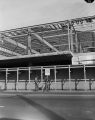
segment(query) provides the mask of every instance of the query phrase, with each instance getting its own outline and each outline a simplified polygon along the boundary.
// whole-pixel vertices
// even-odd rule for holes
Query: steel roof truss
[[[59,53],[61,51],[58,50],[48,42],[36,33],[32,33],[34,36],[38,38],[38,40],[39,40],[45,44],[50,48],[55,51]]]

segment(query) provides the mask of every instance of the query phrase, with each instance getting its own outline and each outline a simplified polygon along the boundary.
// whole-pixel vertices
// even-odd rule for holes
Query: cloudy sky
[[[0,0],[0,29],[1,31],[4,30],[16,28],[21,27],[29,26],[46,23],[50,22],[61,21],[68,19],[74,18],[83,17],[94,15],[95,15],[95,2],[92,4],[88,4],[82,0]]]

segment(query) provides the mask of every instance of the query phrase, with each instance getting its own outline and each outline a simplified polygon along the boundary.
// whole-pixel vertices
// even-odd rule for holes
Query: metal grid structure
[[[73,55],[74,54],[82,53],[95,52],[95,16],[89,16],[91,17],[86,17],[74,19],[63,21],[44,24],[14,29],[12,30],[1,31],[0,34],[0,54],[1,56],[5,56],[9,57],[6,59],[13,58],[20,58],[20,57],[24,59],[25,58],[31,56],[31,57],[36,56],[46,56],[52,54],[64,54],[68,53]],[[36,91],[63,90],[94,90],[95,88],[95,65],[83,65],[79,64],[81,65],[70,65],[62,66],[64,65],[48,66],[42,66],[38,67],[36,66],[28,67],[6,68],[0,68],[0,85],[1,89],[6,90],[11,89],[18,90],[20,89]],[[45,70],[47,69],[50,71],[50,75],[45,75]]]
[[[31,55],[36,54],[38,55],[44,53],[48,53],[55,52],[59,53],[63,51],[68,51],[74,53],[78,53],[90,51],[95,51],[95,16],[89,16],[91,17],[86,17],[68,20],[50,23],[25,27],[10,30],[2,31],[0,33],[0,55],[10,57],[14,56]]]

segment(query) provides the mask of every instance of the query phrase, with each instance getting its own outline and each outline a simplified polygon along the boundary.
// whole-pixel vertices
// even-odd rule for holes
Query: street
[[[8,96],[4,95],[5,96],[0,96],[0,120],[95,120],[95,96],[59,96],[34,96],[34,97],[30,95],[29,96],[21,95],[13,95]]]

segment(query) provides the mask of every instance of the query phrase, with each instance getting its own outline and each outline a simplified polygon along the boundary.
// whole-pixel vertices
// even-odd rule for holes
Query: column
[[[43,67],[41,65],[41,80],[43,83]]]
[[[76,52],[78,52],[78,42],[77,33],[76,31],[75,35],[76,47]]]
[[[71,76],[70,65],[69,66],[69,89],[71,92]]]
[[[6,68],[6,74],[5,85],[5,90],[7,90],[7,86],[8,78],[8,68]]]
[[[18,90],[18,87],[17,87],[19,80],[19,68],[17,68],[17,77],[16,86],[16,90]]]
[[[31,68],[29,66],[29,82],[30,84],[31,74],[31,70],[30,72]]]
[[[73,53],[73,38],[72,27],[70,29],[70,34],[71,46],[71,50]]]
[[[31,55],[31,36],[30,31],[31,31],[29,27],[28,30],[28,55]]]
[[[56,66],[54,66],[54,73],[55,85],[55,91],[56,89],[56,82],[57,84],[56,79]]]
[[[70,27],[68,23],[68,40],[69,52],[70,50],[70,28],[69,30]]]
[[[87,90],[87,85],[86,76],[86,72],[85,65],[83,66],[84,70],[84,74],[85,86],[85,90]]]

